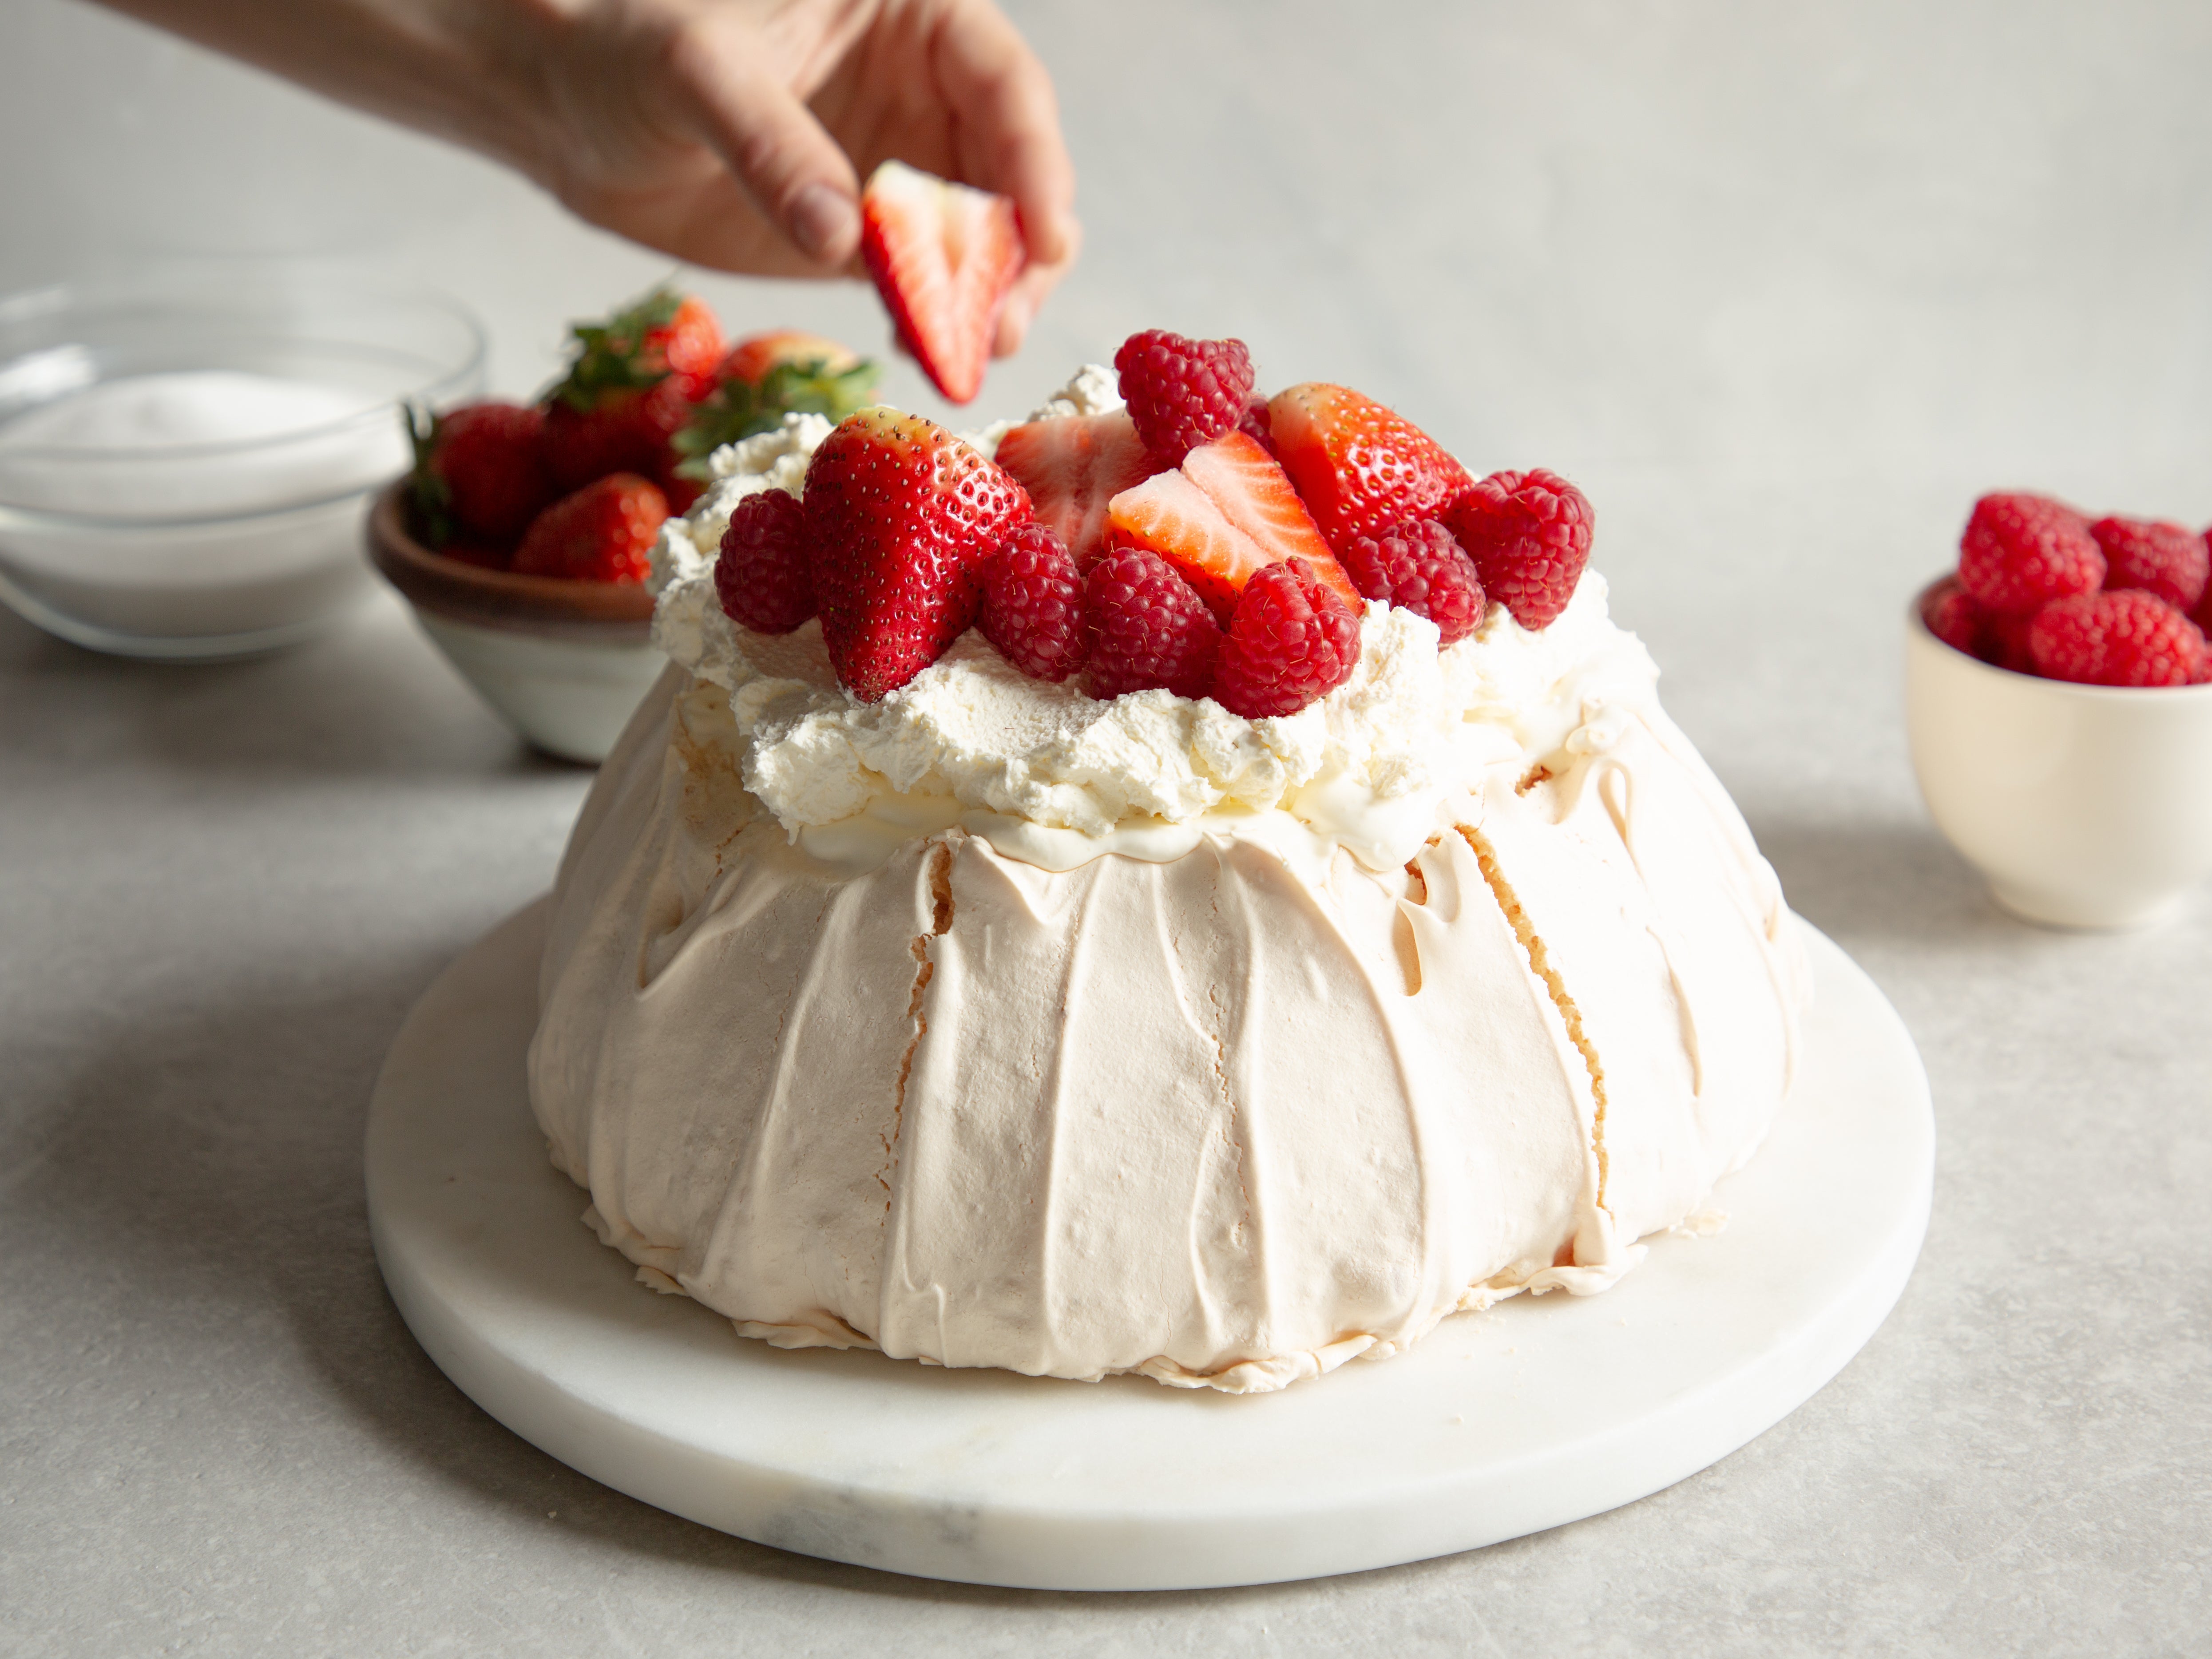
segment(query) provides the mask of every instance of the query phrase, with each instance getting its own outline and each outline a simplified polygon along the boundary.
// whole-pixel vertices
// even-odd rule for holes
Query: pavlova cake
[[[752,1338],[1079,1380],[1135,1371],[1172,1385],[1260,1392],[1406,1347],[1449,1315],[1528,1291],[1603,1291],[1756,1150],[1788,1089],[1808,978],[1778,885],[1729,799],[1658,704],[1653,662],[1609,617],[1581,493],[1547,471],[1474,477],[1411,422],[1343,386],[1307,383],[1261,399],[1243,345],[1141,333],[1026,422],[964,437],[880,405],[832,427],[809,415],[717,453],[715,482],[655,552],[656,636],[672,662],[596,781],[559,872],[529,1066],[532,1098],[556,1164],[591,1194],[584,1219],[656,1290],[692,1295]]]

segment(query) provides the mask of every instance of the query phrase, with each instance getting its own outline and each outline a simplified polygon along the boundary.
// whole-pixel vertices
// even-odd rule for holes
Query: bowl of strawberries
[[[2033,922],[2094,930],[2148,925],[2172,914],[2212,868],[2212,550],[2205,537],[2172,523],[2112,515],[2096,520],[2045,495],[2000,492],[1977,501],[1962,537],[1958,568],[1919,593],[1907,613],[1907,727],[1918,785],[1942,833],[1984,875],[1999,905]]]
[[[377,499],[367,528],[371,562],[410,603],[429,640],[493,708],[535,745],[563,759],[602,760],[665,661],[650,644],[652,551],[668,515],[688,508],[711,477],[714,452],[805,411],[838,420],[871,399],[878,366],[823,337],[781,328],[728,343],[714,314],[699,299],[662,287],[603,319],[573,325],[565,373],[532,403],[484,401],[408,414],[415,466]]]

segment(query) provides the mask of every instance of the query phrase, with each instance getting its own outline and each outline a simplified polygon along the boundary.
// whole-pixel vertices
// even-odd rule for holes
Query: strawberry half
[[[824,643],[842,685],[863,702],[875,702],[931,665],[975,619],[981,599],[980,567],[1033,514],[1022,485],[953,434],[929,421],[878,404],[848,417],[816,451],[807,472],[803,502]]]
[[[1027,489],[1037,520],[1053,531],[1085,572],[1107,546],[1109,504],[1114,497],[1151,477],[1157,469],[1127,411],[1119,410],[1100,416],[1061,417],[1029,422],[1010,428],[1000,440],[996,453],[997,464]]]
[[[1426,434],[1386,407],[1341,386],[1307,382],[1278,393],[1268,404],[1268,428],[1274,450],[1332,548],[1342,552],[1359,537],[1378,538],[1400,523],[1436,516],[1438,508],[1475,483],[1462,466]]]
[[[896,161],[884,161],[872,175],[862,194],[862,257],[893,319],[901,341],[945,398],[958,404],[971,401],[981,388],[1001,305],[1026,258],[1012,198],[954,184]]]
[[[1306,560],[1317,580],[1336,591],[1358,615],[1364,602],[1332,553],[1289,477],[1255,439],[1239,429],[1190,450],[1178,471],[1163,472],[1114,497],[1108,509],[1115,543],[1150,548],[1177,568],[1225,626],[1249,579],[1260,569],[1294,556]]]

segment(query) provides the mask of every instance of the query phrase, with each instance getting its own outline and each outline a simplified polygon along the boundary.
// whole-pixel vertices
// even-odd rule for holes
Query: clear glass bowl
[[[467,310],[445,296],[274,274],[231,274],[183,281],[47,289],[0,299],[0,598],[36,625],[85,647],[135,656],[170,659],[230,657],[279,648],[308,637],[342,614],[369,586],[357,549],[369,499],[409,464],[400,405],[408,400],[439,407],[481,392],[485,351],[483,330]]]

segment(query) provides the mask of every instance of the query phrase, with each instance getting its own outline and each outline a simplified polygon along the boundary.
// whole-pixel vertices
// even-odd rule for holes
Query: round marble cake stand
[[[654,1294],[580,1222],[586,1196],[551,1166],[527,1105],[524,1073],[545,907],[542,901],[506,921],[447,969],[411,1012],[389,1054],[371,1102],[365,1158],[375,1249],[394,1300],[424,1349],[463,1390],[510,1429],[593,1479],[711,1528],[803,1553],[930,1577],[1036,1589],[1146,1589],[1254,1583],[1341,1573],[1459,1552],[1607,1510],[1678,1482],[1748,1441],[1814,1393],[1869,1339],[1903,1289],[1924,1236],[1932,1177],[1933,1124],[1924,1072],[1895,1012],[1838,947],[1806,927],[1818,987],[1802,1077],[1762,1152],[1714,1195],[1730,1219],[1718,1236],[1656,1237],[1646,1263],[1602,1297],[1516,1298],[1485,1314],[1450,1318],[1407,1353],[1261,1396],[1231,1397],[1120,1376],[1096,1385],[923,1366],[862,1352],[778,1352],[684,1297]]]

